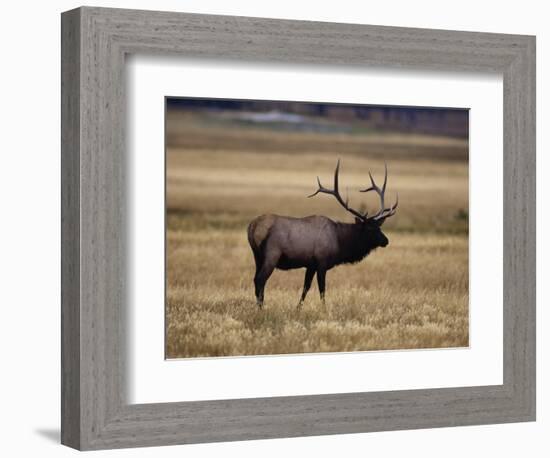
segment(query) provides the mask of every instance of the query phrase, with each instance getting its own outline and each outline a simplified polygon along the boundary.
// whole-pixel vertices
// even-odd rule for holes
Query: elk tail
[[[268,236],[271,228],[275,220],[275,215],[263,215],[256,218],[249,224],[248,229],[248,240],[250,245],[253,252],[259,254],[261,253],[261,248]]]
[[[248,240],[250,246],[253,252],[255,253],[257,252],[259,247],[256,245],[254,235],[255,230],[257,223],[257,218],[250,222],[250,223],[247,228]]]

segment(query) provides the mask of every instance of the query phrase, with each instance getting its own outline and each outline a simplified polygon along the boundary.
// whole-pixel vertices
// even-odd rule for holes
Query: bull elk
[[[387,165],[382,187],[377,186],[369,170],[371,186],[359,192],[375,192],[380,199],[380,210],[371,216],[351,208],[348,203],[348,198],[342,199],[339,190],[339,175],[340,161],[338,160],[334,174],[334,189],[325,188],[317,176],[318,188],[309,198],[321,193],[332,195],[341,206],[355,217],[355,223],[336,222],[324,216],[317,215],[299,218],[269,214],[257,217],[248,225],[248,240],[254,255],[256,270],[254,281],[257,304],[260,308],[263,306],[265,285],[275,268],[285,270],[306,268],[303,290],[298,306],[302,304],[310,288],[314,276],[316,273],[321,300],[324,302],[326,272],[337,265],[348,263],[357,263],[366,257],[370,252],[379,247],[386,247],[389,241],[380,229],[386,218],[395,214],[398,203],[397,195],[394,206],[385,207],[385,195],[387,180]]]

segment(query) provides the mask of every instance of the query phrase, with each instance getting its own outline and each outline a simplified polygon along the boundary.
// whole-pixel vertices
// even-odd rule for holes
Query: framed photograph
[[[257,439],[525,421],[535,420],[535,37],[526,36],[83,7],[62,14],[62,444],[82,450]]]
[[[166,97],[166,359],[204,357],[433,348],[469,347],[468,202],[468,109],[430,108],[274,101],[180,98]],[[315,278],[318,286],[319,301],[307,296]],[[367,260],[368,268],[349,267]],[[315,181],[314,170],[324,177]],[[401,190],[401,207],[396,191]],[[290,273],[300,269],[304,275]]]

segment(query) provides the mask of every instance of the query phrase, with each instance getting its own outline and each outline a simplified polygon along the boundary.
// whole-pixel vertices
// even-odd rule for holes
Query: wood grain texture
[[[61,409],[62,413],[61,432],[62,443],[78,448],[80,444],[80,342],[78,329],[80,321],[80,271],[79,237],[80,238],[79,188],[80,174],[79,160],[80,140],[80,18],[79,11],[72,11],[65,14],[62,22],[61,39],[62,43],[61,54],[61,88],[62,98],[61,103],[62,121],[61,144],[61,255],[62,259],[61,286],[62,325],[61,330]]]
[[[360,432],[534,420],[535,412],[535,37],[510,35],[174,13],[93,8],[86,7],[62,14],[62,176],[62,328],[62,397],[62,443],[80,449],[95,449]],[[504,79],[504,385],[492,386],[229,400],[158,404],[130,405],[126,399],[125,347],[127,298],[126,201],[127,178],[124,59],[128,53],[174,55],[199,58],[257,61],[267,64],[318,65],[361,66],[376,66],[459,71],[500,72]]]

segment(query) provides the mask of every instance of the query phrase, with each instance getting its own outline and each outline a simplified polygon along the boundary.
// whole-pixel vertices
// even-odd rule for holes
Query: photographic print
[[[409,107],[306,102],[166,97],[166,137],[166,359],[202,357],[241,356],[465,347],[469,345],[469,270],[468,266],[469,200],[468,194],[469,110],[444,107]]]

